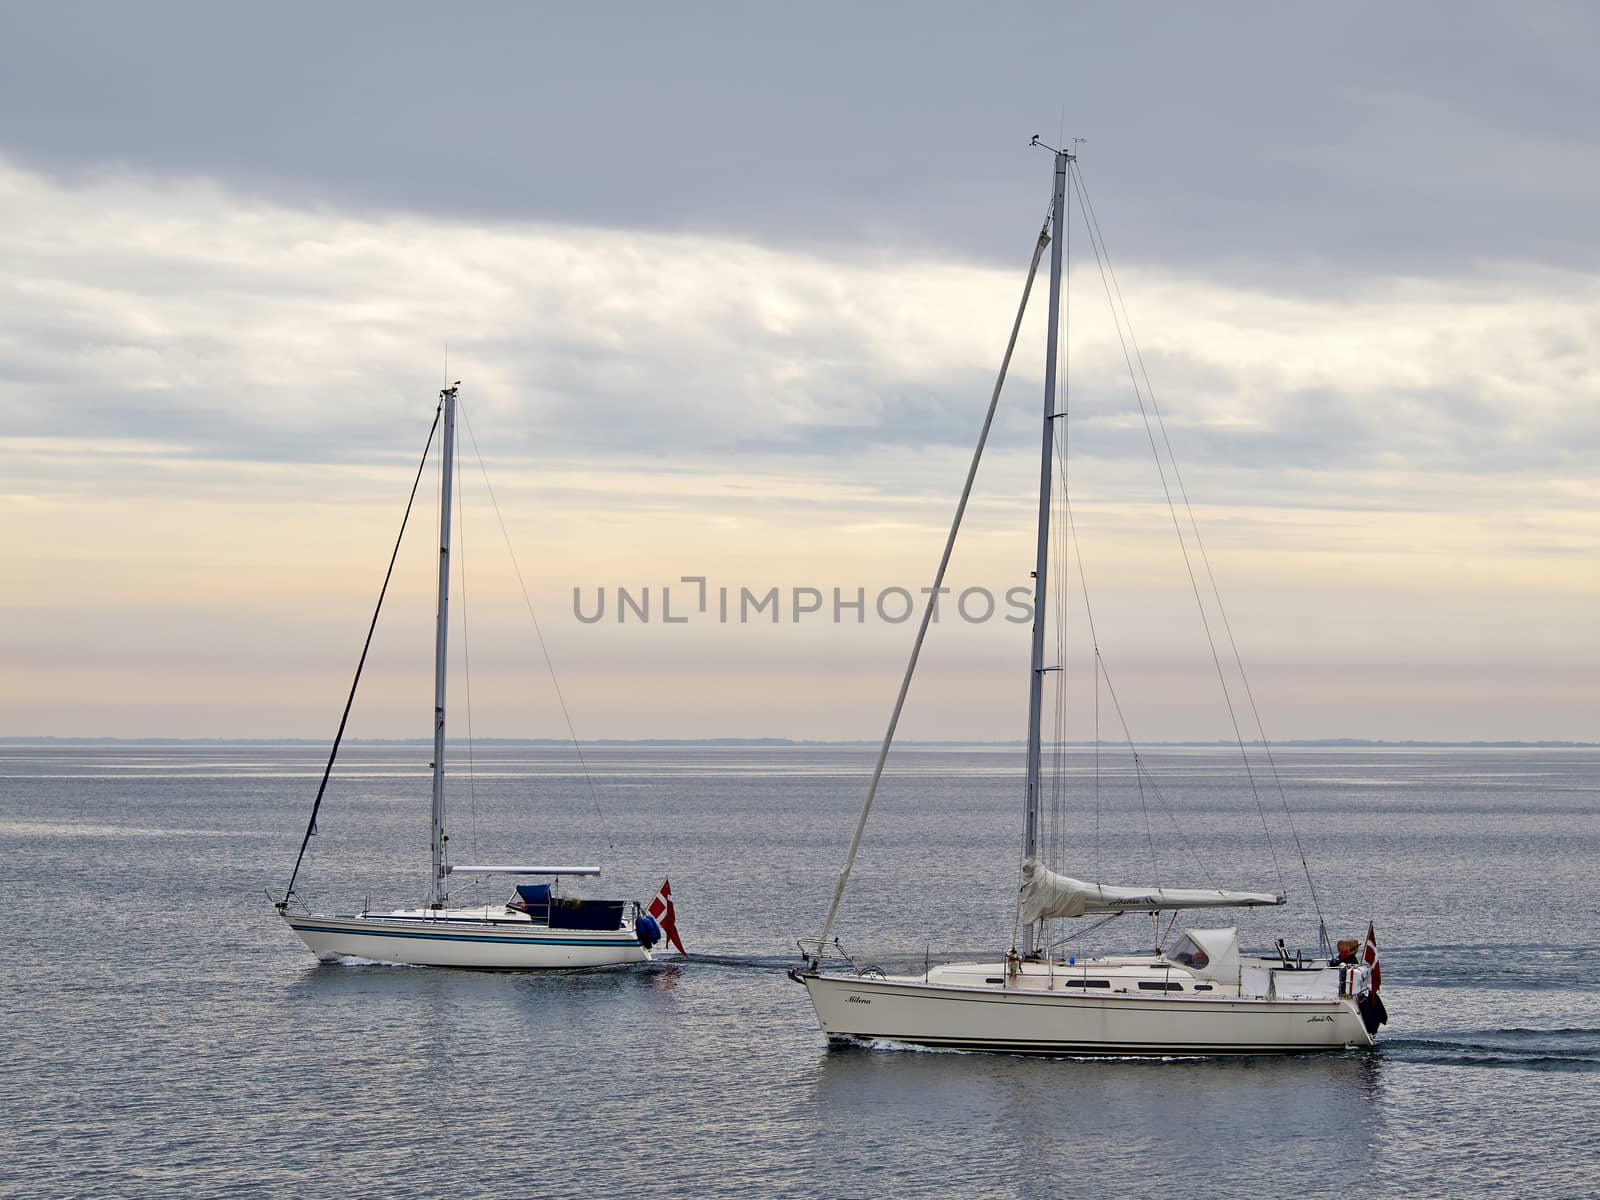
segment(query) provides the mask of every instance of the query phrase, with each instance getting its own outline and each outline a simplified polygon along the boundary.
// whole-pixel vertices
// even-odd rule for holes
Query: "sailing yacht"
[[[1237,926],[1178,926],[1179,919],[1199,910],[1283,906],[1285,893],[1207,888],[1132,887],[1085,881],[1052,869],[1040,860],[1041,735],[1044,675],[1060,668],[1045,663],[1046,591],[1050,561],[1051,488],[1055,465],[1058,350],[1069,172],[1076,172],[1076,154],[1046,146],[1054,153],[1054,189],[1049,215],[1040,232],[1015,322],[968,474],[863,805],[820,937],[799,943],[805,960],[789,976],[806,987],[822,1031],[832,1041],[883,1041],[949,1048],[1052,1055],[1191,1055],[1288,1053],[1370,1046],[1386,1015],[1380,998],[1375,936],[1370,927],[1364,953],[1355,939],[1341,940],[1335,953],[1323,924],[1318,955],[1290,954],[1280,938],[1276,955],[1245,954]],[[1043,251],[1051,250],[1040,483],[1030,665],[1024,827],[1016,928],[1009,952],[989,962],[928,964],[921,974],[896,975],[854,963],[832,932],[975,479]],[[1148,952],[1094,957],[1067,954],[1045,936],[1046,921],[1137,913],[1156,913],[1157,947]],[[1167,935],[1160,935],[1160,913],[1170,914]]]
[[[431,836],[431,861],[425,905],[338,915],[311,912],[294,891],[326,790],[400,546],[398,538],[347,702],[289,883],[275,907],[286,924],[320,958],[357,957],[404,964],[489,969],[526,969],[594,967],[647,961],[664,930],[678,947],[668,886],[645,911],[636,900],[575,898],[563,894],[563,879],[599,876],[600,868],[590,865],[456,865],[449,860],[445,783],[448,614],[453,482],[458,384],[443,389],[406,511],[408,519],[435,434],[442,430],[439,507],[438,594],[435,639]],[[456,876],[547,880],[539,883],[516,883],[505,904],[451,906],[448,884]]]

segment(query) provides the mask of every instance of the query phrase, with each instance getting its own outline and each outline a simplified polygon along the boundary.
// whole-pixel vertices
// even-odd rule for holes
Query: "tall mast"
[[[445,723],[447,660],[449,559],[453,486],[453,468],[455,433],[455,407],[459,383],[442,389],[443,427],[440,506],[438,588],[436,628],[435,683],[431,837],[432,870],[429,891],[429,909],[442,907],[445,896]]]
[[[1053,462],[1059,322],[1065,224],[1065,194],[1068,166],[1074,155],[1058,149],[1055,153],[1054,189],[1052,211],[1051,270],[1049,295],[1036,563],[1034,574],[1033,623],[1030,669],[1026,796],[1023,853],[1029,860],[1037,855],[1040,802],[1042,697],[1045,672],[1044,653],[1049,532]],[[1035,926],[1031,923],[1024,928],[1022,953],[1026,956],[1035,952]]]

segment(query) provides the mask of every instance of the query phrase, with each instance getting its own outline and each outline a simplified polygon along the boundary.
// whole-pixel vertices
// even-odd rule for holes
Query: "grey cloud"
[[[0,281],[0,382],[30,401],[15,407],[12,436],[157,443],[173,456],[259,462],[364,462],[411,458],[440,377],[434,331],[466,330],[451,350],[452,373],[470,377],[468,396],[496,430],[495,453],[593,464],[653,458],[671,468],[811,460],[810,470],[902,448],[960,455],[971,446],[997,363],[1022,264],[998,272],[926,260],[787,254],[736,240],[608,235],[588,227],[529,226],[483,230],[465,222],[383,221],[263,204],[210,188],[153,187],[122,179],[74,189],[0,167],[10,218],[0,241],[14,269]],[[1593,422],[1584,420],[1596,285],[1573,273],[1522,270],[1444,285],[1402,281],[1317,301],[1218,286],[1193,274],[1133,271],[1124,290],[1160,334],[1145,352],[1181,462],[1270,479],[1288,472],[1435,470],[1582,476],[1596,443]],[[1073,452],[1080,462],[1145,462],[1149,452],[1115,338],[1103,328],[1078,340],[1070,399]],[[1036,446],[1041,312],[1034,308],[992,444],[999,455]]]
[[[982,14],[966,5],[657,6],[367,5],[253,7],[211,4],[26,6],[12,11],[0,60],[0,148],[18,160],[72,176],[114,164],[158,174],[204,175],[295,203],[746,235],[791,244],[902,246],[1011,262],[1020,242],[995,214],[1034,213],[1047,160],[1021,145],[1034,131],[1088,134],[1086,163],[1117,245],[1132,260],[1204,264],[1211,274],[1322,290],[1368,270],[1454,271],[1490,256],[1590,267],[1598,261],[1590,218],[1600,193],[1593,114],[1600,106],[1594,11],[1581,5],[1348,4],[1330,7],[1170,6],[1134,10],[1039,3]]]

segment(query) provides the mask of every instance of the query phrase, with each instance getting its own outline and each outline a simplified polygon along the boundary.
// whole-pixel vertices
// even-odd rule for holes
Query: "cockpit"
[[[1168,947],[1165,955],[1170,961],[1197,971],[1204,970],[1210,963],[1210,955],[1184,931],[1177,943]]]

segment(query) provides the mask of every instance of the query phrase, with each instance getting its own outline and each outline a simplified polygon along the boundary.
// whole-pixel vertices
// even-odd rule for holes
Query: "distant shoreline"
[[[1600,743],[1559,740],[1477,740],[1465,741],[1330,738],[1322,739],[1287,739],[1270,743],[1273,747],[1319,749],[1343,748],[1450,749],[1600,749]],[[0,736],[0,745],[224,746],[229,745],[284,746],[328,746],[328,738],[281,738],[75,737],[44,735],[40,736]],[[873,747],[879,742],[864,740],[767,738],[698,738],[586,739],[583,746],[819,747]],[[1023,748],[1024,741],[938,740],[903,739],[895,744],[908,747],[948,747]],[[471,744],[483,746],[567,746],[572,740],[557,738],[476,738]],[[1215,740],[1141,742],[1143,748],[1204,749],[1237,748],[1238,742]],[[430,738],[345,738],[346,745],[431,746]],[[1094,748],[1095,742],[1071,741],[1064,744],[1072,748]],[[1123,744],[1104,740],[1100,747],[1114,750]],[[1245,741],[1245,748],[1263,748],[1261,741]],[[467,745],[465,740],[451,739],[451,745]]]

